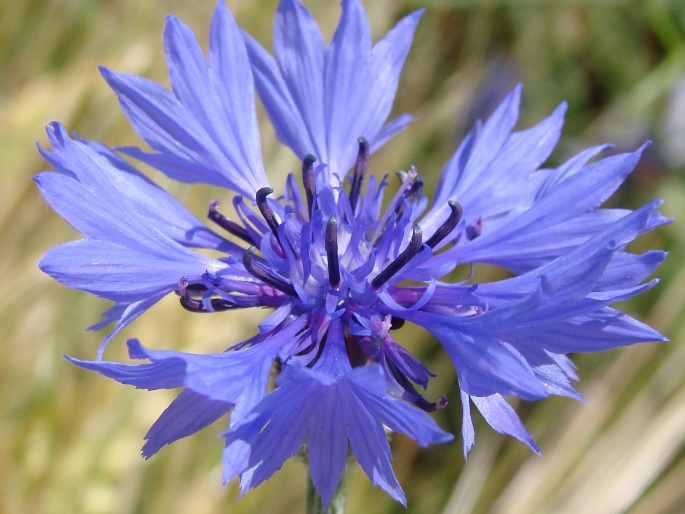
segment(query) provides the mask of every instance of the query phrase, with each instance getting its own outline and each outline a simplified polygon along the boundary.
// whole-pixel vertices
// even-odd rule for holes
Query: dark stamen
[[[399,329],[404,326],[405,322],[405,320],[401,318],[398,318],[392,315],[391,320],[391,325],[390,330],[395,330]]]
[[[292,285],[276,277],[273,277],[255,263],[254,258],[254,254],[256,251],[256,246],[252,246],[244,252],[242,261],[246,269],[250,274],[266,283],[283,292],[294,297],[297,297],[297,293]]]
[[[274,213],[267,202],[267,196],[273,192],[273,189],[269,187],[265,187],[258,190],[256,194],[256,200],[257,206],[279,244],[280,244],[280,239],[278,233],[278,229],[279,223]]]
[[[418,198],[421,194],[424,186],[423,178],[417,176],[414,182],[410,188],[409,188],[405,194],[405,198],[410,202],[408,203],[414,203]]]
[[[479,218],[472,224],[465,227],[466,236],[468,240],[472,240],[480,236],[482,232],[482,219]]]
[[[217,209],[219,203],[217,200],[210,202],[208,209],[208,218],[233,235],[252,245],[257,244],[250,236],[246,229],[219,213]]]
[[[329,280],[330,285],[335,288],[339,286],[340,282],[340,276],[338,252],[337,233],[337,218],[334,214],[329,220],[326,228],[325,243],[325,247],[327,255]]]
[[[371,284],[374,289],[378,289],[394,275],[411,259],[419,252],[422,246],[422,230],[418,224],[413,224],[413,230],[412,237],[410,242],[406,249],[380,273],[372,280]]]
[[[208,291],[207,287],[202,284],[187,284],[186,281],[184,285],[183,278],[179,285],[179,289],[175,292],[180,296],[188,296],[195,295],[195,296],[204,294]]]
[[[328,335],[328,331],[323,337],[318,346],[317,351],[315,356],[306,366],[311,369],[318,361],[322,354],[326,344]],[[316,345],[316,342],[313,344]]]
[[[210,299],[212,310],[207,309],[201,300],[191,298],[188,294],[180,298],[181,305],[187,310],[191,312],[197,312],[204,313],[209,312],[233,310],[241,307],[234,303],[224,299],[218,298],[214,298]]]
[[[359,145],[358,154],[353,175],[349,197],[352,213],[354,213],[359,197],[363,180],[368,167],[369,155],[369,145],[366,139],[362,137],[358,138]]]
[[[313,166],[317,159],[314,155],[308,154],[303,158],[302,173],[302,178],[308,206],[308,212],[311,218],[314,196],[316,189],[316,184]]]
[[[404,390],[402,398],[413,403],[416,406],[426,412],[433,412],[437,409],[446,406],[446,398],[443,396],[439,404],[429,402],[419,393],[406,376],[391,359],[386,359],[386,365],[390,373],[397,382]]]
[[[345,342],[346,353],[350,363],[353,368],[360,367],[368,364],[370,360],[360,345],[357,338],[346,331]]]
[[[399,202],[395,211],[398,218],[403,214],[406,202],[410,205],[414,203],[418,199],[422,192],[424,185],[423,179],[417,176],[415,180],[410,187],[410,188],[405,191],[403,201]]]
[[[433,248],[453,231],[461,219],[463,212],[462,208],[460,204],[449,200],[448,204],[451,210],[451,212],[447,219],[435,232],[426,243],[429,247]]]

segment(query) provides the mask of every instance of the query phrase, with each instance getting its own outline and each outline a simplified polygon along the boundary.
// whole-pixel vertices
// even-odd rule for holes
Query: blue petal
[[[329,165],[331,173],[343,177],[354,161],[357,149],[353,142],[359,137],[371,138],[371,134],[363,134],[351,130],[355,125],[355,117],[363,116],[362,105],[367,89],[368,70],[371,63],[371,55],[372,45],[370,29],[365,11],[358,0],[343,0],[341,18],[330,45],[326,48],[324,70],[324,85],[325,89],[324,108],[326,115],[326,141],[329,152]]]
[[[375,417],[382,420],[385,425],[395,432],[400,432],[404,433],[413,439],[421,446],[427,446],[431,444],[448,442],[454,439],[452,435],[441,430],[433,419],[425,412],[407,403],[383,393],[384,387],[384,379],[377,365],[354,369],[349,380],[352,389],[369,411],[373,413]]]
[[[589,256],[598,255],[607,251],[615,252],[617,248],[627,244],[643,233],[652,229],[655,220],[667,222],[668,218],[662,218],[656,211],[660,204],[661,200],[656,200],[644,206],[619,218],[611,223],[603,223],[596,228],[603,228],[600,232],[588,233],[584,240],[578,240],[578,246],[566,252],[556,260],[546,262],[530,272],[518,276],[512,281],[521,283],[551,272],[560,277],[575,266],[579,266],[583,262],[589,265]],[[514,245],[518,248],[518,256],[536,252],[536,244],[529,239],[527,246]],[[614,273],[610,273],[604,281],[601,288],[606,290],[609,286],[607,279],[614,276],[621,284],[617,287],[624,287],[635,282],[628,279],[621,279]],[[505,290],[507,286],[501,283],[483,284],[479,292],[482,294],[493,289]],[[509,245],[499,243],[493,247],[505,250],[513,248]],[[538,239],[542,245],[548,245],[543,236],[539,234]],[[440,259],[453,250],[449,250],[439,255],[436,259]],[[522,232],[534,231],[535,227],[530,227]],[[637,265],[639,261],[633,261],[631,265]],[[615,265],[621,265],[618,260]],[[479,242],[475,240],[474,246]],[[641,271],[640,276],[645,274]],[[609,264],[609,268],[614,265]]]
[[[190,29],[170,16],[164,38],[172,85],[175,95],[153,82],[142,78],[101,69],[103,76],[117,94],[122,108],[137,132],[158,154],[148,154],[136,149],[126,149],[127,153],[159,169],[176,179],[189,182],[203,182],[228,188],[253,199],[258,189],[267,185],[259,148],[259,138],[252,96],[251,72],[239,32],[230,14],[224,6],[219,3],[213,20],[210,59],[215,65],[219,57],[223,64],[211,75]]]
[[[241,33],[234,19],[222,0],[218,0],[216,8],[211,22],[208,60],[210,77],[214,91],[219,100],[215,108],[223,112],[223,116],[230,128],[233,139],[227,143],[225,133],[218,134],[225,150],[229,146],[229,152],[240,152],[240,157],[236,154],[235,159],[240,162],[244,162],[246,167],[238,169],[239,174],[243,175],[252,190],[267,184],[261,157],[261,145],[255,108],[254,87],[250,62]]]
[[[233,446],[236,442],[243,441],[249,448],[249,453],[239,455],[231,453],[224,455],[225,478],[229,479],[238,474],[251,471],[248,481],[244,476],[240,487],[243,494],[250,488],[258,485],[281,467],[285,461],[299,450],[307,435],[307,416],[311,415],[309,401],[316,399],[315,391],[311,391],[311,383],[306,381],[299,383],[295,382],[285,385],[281,383],[281,387],[270,393],[250,412],[242,420],[238,425],[233,425],[225,435],[227,448]]]
[[[504,99],[482,127],[477,127],[474,132],[467,137],[462,145],[444,167],[440,176],[440,180],[436,189],[434,204],[439,207],[447,203],[449,199],[455,197],[460,192],[467,191],[471,185],[477,181],[481,172],[499,152],[513,129],[517,121],[522,87],[518,86]]]
[[[304,327],[306,319],[302,317],[274,331],[269,337],[249,348],[209,355],[193,354],[184,352],[148,350],[134,342],[130,342],[132,357],[149,359],[156,363],[175,362],[180,361],[185,363],[183,385],[189,389],[210,399],[229,403],[238,404],[234,413],[234,421],[242,416],[243,410],[249,410],[264,396],[271,366],[281,347],[297,334]]]
[[[374,485],[378,485],[394,499],[406,507],[406,499],[400,485],[395,476],[390,463],[392,457],[387,438],[382,427],[360,401],[357,397],[348,397],[347,409],[348,435],[351,447],[359,464],[367,475]]]
[[[144,458],[149,458],[163,446],[183,437],[190,435],[209,425],[225,414],[233,407],[234,403],[212,399],[188,389],[182,392],[162,414],[144,437],[148,442],[142,448]],[[66,357],[73,363],[123,383],[150,390],[179,388],[186,385],[186,363],[184,358],[171,357],[147,364],[127,364],[108,362],[84,361]],[[135,341],[129,343],[132,358],[149,358],[148,352]],[[175,352],[168,352],[171,354],[182,355]]]
[[[166,256],[156,252],[149,252],[145,249],[131,248],[107,241],[79,240],[57,246],[48,251],[38,265],[41,269],[56,280],[70,287],[88,292],[118,302],[131,302],[143,300],[161,293],[168,293],[176,290],[180,278],[185,276],[198,282],[206,271],[217,271],[222,265],[208,258],[188,252],[188,255]]]
[[[123,302],[117,303],[102,314],[104,319],[98,323],[90,327],[89,330],[98,330],[111,323],[116,321],[116,326],[103,340],[100,345],[96,354],[96,359],[101,360],[105,350],[110,341],[125,327],[131,323],[166,295],[166,290],[158,295],[152,296],[143,300],[132,302]]]
[[[210,230],[193,215],[177,200],[131,166],[123,159],[109,149],[98,143],[87,141],[82,142],[93,148],[110,161],[115,168],[117,187],[130,202],[137,215],[144,217],[147,223],[153,226],[178,243],[189,248],[207,248],[229,254],[242,254],[243,249],[234,243]],[[109,171],[113,168],[101,166],[101,171]]]
[[[463,416],[462,425],[464,456],[465,460],[475,441],[475,433],[471,416],[470,401],[473,401],[476,406],[490,426],[498,432],[512,436],[526,444],[540,456],[540,450],[530,434],[514,411],[499,394],[484,397],[470,396],[462,390],[461,396]]]
[[[448,441],[452,436],[440,430],[432,419],[424,412],[388,395],[381,368],[377,365],[351,370],[345,356],[343,342],[329,330],[326,349],[312,369],[294,365],[286,365],[277,379],[278,389],[270,393],[236,426],[232,426],[226,434],[228,452],[225,456],[226,479],[242,473],[241,488],[243,493],[265,480],[282,465],[285,460],[298,451],[302,443],[307,442],[313,481],[325,506],[333,496],[343,472],[348,439],[359,463],[374,484],[379,485],[395,499],[404,504],[405,498],[390,465],[391,455],[382,424],[405,433],[422,445]]]
[[[276,132],[277,139],[289,147],[301,160],[309,153],[314,153],[321,162],[328,163],[328,154],[324,144],[317,145],[316,140],[312,140],[308,130],[303,129],[306,125],[299,107],[293,99],[286,82],[276,64],[269,54],[248,34],[242,33],[251,63],[257,90]],[[317,99],[311,99],[313,103]]]
[[[593,352],[644,342],[657,341],[667,341],[665,337],[650,327],[619,311],[608,307],[604,307],[595,312],[568,320],[548,324],[543,330],[532,330],[520,329],[518,336],[551,352],[560,353]]]
[[[462,405],[462,426],[463,448],[464,459],[467,460],[468,454],[475,443],[475,431],[471,415],[470,396],[460,388],[460,397]]]
[[[168,359],[164,361],[145,364],[130,364],[100,361],[85,361],[67,357],[71,362],[85,369],[91,370],[115,380],[123,384],[133,385],[137,388],[150,390],[178,388],[184,386],[186,363],[181,359]]]
[[[372,47],[370,31],[364,10],[358,0],[344,0],[341,20],[331,43],[325,50],[320,32],[310,14],[299,0],[282,0],[279,5],[274,28],[274,45],[276,61],[247,34],[243,34],[252,65],[258,92],[276,131],[278,139],[287,145],[301,158],[311,152],[325,165],[326,181],[332,180],[332,174],[342,178],[355,161],[357,150],[357,137],[366,137],[374,151],[411,121],[411,117],[402,116],[383,127],[393,102],[401,69],[409,48],[421,12],[416,12],[402,19],[385,37]]]
[[[190,390],[185,390],[176,398],[154,423],[145,436],[146,442],[142,449],[143,456],[147,459],[159,451],[162,447],[182,438],[193,434],[215,422],[232,408],[234,404],[209,399]]]
[[[541,451],[530,434],[514,411],[498,393],[487,397],[471,396],[471,399],[491,427],[498,432],[504,434],[509,435],[519,440],[528,446],[536,453],[541,456]]]
[[[545,196],[536,203],[534,208],[507,225],[507,231],[524,231],[530,228],[534,222],[538,227],[542,221],[542,226],[552,226],[598,207],[615,191],[635,167],[644,149],[643,147],[632,153],[627,153],[609,157],[593,163],[587,166],[580,172],[573,175],[562,182]],[[561,204],[565,208],[558,208]]]
[[[523,329],[529,333],[536,330],[545,332],[548,325],[559,319],[565,320],[575,315],[591,312],[602,307],[603,302],[585,298],[591,292],[611,256],[610,250],[599,247],[595,255],[587,254],[577,262],[572,258],[560,260],[557,264],[557,269],[550,268],[546,277],[532,289],[533,283],[528,281],[531,277],[517,277],[497,283],[480,285],[479,291],[486,295],[500,289],[504,295],[523,294],[520,300],[511,299],[500,308],[494,308],[481,315],[462,317],[422,312],[408,312],[404,314],[406,318],[426,328],[441,342],[454,362],[462,389],[472,396],[489,396],[495,393],[520,396],[529,399],[541,398],[548,394],[526,357],[525,349],[525,338],[521,338],[517,331]],[[522,288],[517,285],[517,281],[529,284]],[[519,339],[524,341],[523,346],[518,343]]]
[[[274,51],[280,72],[288,88],[288,91],[304,121],[304,125],[299,129],[303,140],[309,141],[309,152],[316,152],[325,147],[325,134],[323,70],[324,66],[323,58],[324,48],[323,39],[315,21],[309,12],[299,0],[285,0],[280,2],[274,22]],[[319,158],[325,158],[324,154]]]
[[[380,40],[373,46],[370,77],[370,81],[366,86],[366,94],[362,93],[363,104],[354,121],[359,125],[357,130],[353,124],[349,129],[352,134],[358,133],[362,136],[368,135],[370,147],[372,151],[381,146],[383,142],[406,126],[413,118],[407,115],[401,116],[383,127],[392,107],[398,85],[400,73],[410,48],[415,30],[423,11],[419,10],[403,18]]]
[[[543,398],[548,395],[535,375],[531,367],[520,352],[503,340],[485,336],[470,336],[458,334],[453,330],[442,327],[428,330],[442,343],[453,362],[458,374],[461,386],[468,394],[485,396],[498,392],[507,395],[515,395],[525,399],[534,400]]]
[[[524,213],[513,216],[492,233],[484,231],[483,235],[465,245],[459,246],[442,253],[435,261],[450,259],[462,262],[489,262],[507,267],[516,271],[526,271],[532,264],[525,264],[525,256],[537,251],[539,245],[548,246],[555,235],[553,227],[561,223],[565,223],[596,208],[612,194],[634,168],[642,152],[642,148],[633,153],[609,157],[591,164],[584,169],[582,173],[577,173],[566,179]],[[508,259],[512,245],[516,246],[518,254],[515,261]],[[568,246],[564,240],[554,239],[561,248]],[[533,241],[528,235],[532,233],[537,236]],[[521,236],[527,240],[521,242],[516,240]],[[523,265],[516,264],[517,261],[524,261]]]
[[[386,124],[370,142],[370,152],[374,153],[384,145],[384,144],[398,133],[406,128],[408,124],[415,120],[414,116],[406,113],[395,118]]]
[[[175,199],[106,147],[98,143],[87,141],[73,141],[60,123],[52,123],[47,131],[52,151],[41,150],[41,154],[60,173],[76,181],[99,200],[94,203],[105,204],[106,208],[120,212],[125,226],[129,223],[131,217],[144,221],[146,226],[152,227],[185,246],[211,248],[230,253],[239,253],[237,246],[209,230]],[[97,233],[108,227],[97,224],[89,229],[79,226],[87,220],[81,220],[78,212],[85,202],[63,201],[53,198],[69,193],[61,191],[46,191],[46,200],[55,207],[74,208],[76,213],[62,215],[78,230],[91,237],[98,237]],[[42,191],[41,182],[51,180],[48,173],[37,176],[37,181]],[[75,195],[83,194],[72,182],[71,187],[77,189]]]
[[[516,118],[520,88],[517,88],[494,113],[479,132],[471,149],[468,161],[464,162],[462,148],[443,170],[433,210],[426,216],[422,226],[433,228],[435,218],[443,218],[439,213],[448,212],[447,200],[460,201],[466,220],[483,219],[485,230],[496,230],[503,217],[512,212],[520,212],[529,209],[546,175],[537,169],[549,156],[560,136],[566,105],[562,104],[546,119],[528,130],[509,134],[502,132]],[[484,156],[478,152],[487,152]],[[500,121],[500,125],[492,124]]]
[[[333,497],[344,471],[347,459],[348,445],[346,429],[349,418],[345,412],[347,405],[346,398],[335,395],[333,391],[325,391],[325,399],[318,404],[326,416],[313,416],[310,421],[309,434],[307,449],[311,477],[325,509]]]
[[[569,397],[580,401],[584,401],[583,396],[574,387],[567,374],[554,357],[540,346],[528,344],[526,340],[523,345],[522,351],[533,368],[535,374],[542,384],[547,393]]]
[[[122,149],[127,153],[159,169],[173,178],[186,182],[203,182],[222,187],[231,187],[233,182],[230,178],[220,174],[216,170],[231,169],[230,163],[222,155],[221,150],[217,148],[211,137],[187,108],[181,104],[172,93],[151,80],[123,73],[116,73],[103,67],[100,72],[117,95],[122,109],[138,134],[159,154],[149,154],[136,149]],[[167,166],[167,162],[174,162],[174,167]]]

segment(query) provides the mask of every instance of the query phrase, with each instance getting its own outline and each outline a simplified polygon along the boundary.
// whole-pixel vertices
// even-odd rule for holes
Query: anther
[[[257,278],[279,290],[293,297],[297,297],[297,293],[292,285],[276,277],[273,277],[255,263],[254,259],[254,255],[256,251],[256,246],[252,246],[244,252],[242,260],[245,268],[251,275]]]
[[[197,295],[202,294],[208,291],[207,287],[201,283],[195,283],[189,284],[188,276],[184,276],[179,280],[178,287],[176,293],[180,296],[184,296]]]
[[[313,206],[314,196],[316,189],[316,184],[313,166],[317,159],[314,155],[308,154],[303,158],[302,171],[302,180],[306,195],[309,215],[311,216]]]
[[[405,198],[411,203],[415,202],[421,194],[423,189],[424,185],[423,179],[421,177],[417,176],[414,182],[410,188],[409,188],[405,194]]]
[[[337,232],[337,218],[334,214],[329,220],[327,224],[325,238],[325,247],[327,255],[329,280],[330,285],[335,288],[339,286],[340,282],[340,274],[338,253]]]
[[[397,206],[395,211],[398,217],[402,215],[404,211],[405,203],[412,204],[418,199],[422,192],[424,185],[423,179],[417,175],[415,179],[410,188],[405,191],[403,201],[400,201]]]
[[[203,301],[191,297],[192,294],[202,294],[207,292],[207,287],[202,284],[197,283],[191,284],[188,283],[188,277],[184,276],[179,281],[176,292],[180,297],[180,304],[187,310],[193,312],[206,312],[225,311],[241,307],[237,304],[228,300],[219,298],[214,298],[210,300],[212,309],[206,308]]]
[[[396,381],[404,390],[403,399],[411,402],[417,407],[427,412],[433,412],[438,409],[442,408],[447,404],[447,400],[445,396],[443,396],[438,404],[429,402],[421,395],[418,392],[407,377],[397,366],[392,360],[388,359],[386,361],[386,365],[390,373]]]
[[[398,172],[398,178],[402,179],[402,184],[389,203],[387,208],[381,219],[377,222],[376,227],[369,241],[369,246],[375,246],[382,233],[385,231],[387,224],[391,216],[396,216],[396,211],[397,205],[404,201],[404,196],[407,190],[411,188],[417,177],[416,169],[413,165],[409,167],[408,172]]]
[[[208,218],[215,223],[233,235],[252,245],[257,244],[250,236],[246,229],[245,229],[238,224],[230,220],[219,212],[217,209],[219,202],[215,200],[210,203],[208,209]]]
[[[393,316],[391,318],[391,325],[390,330],[395,330],[399,329],[403,327],[405,323],[404,319]]]
[[[273,191],[273,189],[269,187],[265,187],[258,190],[256,194],[256,200],[257,206],[270,229],[276,239],[280,243],[280,239],[278,233],[278,229],[279,223],[273,211],[268,205],[267,198]]]
[[[410,242],[403,252],[372,280],[371,284],[374,289],[378,289],[394,275],[410,260],[419,252],[422,246],[422,230],[418,224],[414,224],[412,235]]]
[[[354,213],[360,194],[362,183],[368,167],[369,155],[369,145],[366,139],[361,136],[358,140],[359,145],[358,154],[353,175],[349,197],[352,212]]]
[[[212,298],[210,301],[212,309],[211,310],[206,308],[202,300],[194,299],[187,295],[181,296],[180,301],[181,305],[187,310],[191,312],[201,313],[225,311],[240,308],[240,306],[227,300],[219,298]]]
[[[482,232],[482,218],[478,218],[473,224],[465,226],[465,233],[468,240],[473,240],[480,236]]]
[[[429,247],[434,248],[446,237],[450,234],[460,221],[463,213],[463,210],[460,204],[449,200],[448,204],[451,210],[450,214],[447,219],[435,232],[426,243]]]

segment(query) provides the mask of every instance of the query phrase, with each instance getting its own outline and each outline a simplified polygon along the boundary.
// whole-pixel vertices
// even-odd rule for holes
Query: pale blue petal
[[[315,154],[320,162],[328,162],[328,156],[325,144],[319,146],[309,135],[309,131],[304,129],[306,125],[303,116],[289,90],[286,82],[272,57],[248,34],[242,33],[251,63],[257,90],[276,132],[277,139],[289,147],[301,160],[309,153]]]
[[[362,111],[372,59],[371,53],[372,47],[371,34],[366,14],[358,0],[343,0],[341,18],[332,40],[325,52],[324,79],[325,96],[324,103],[324,111],[326,115],[326,140],[329,153],[329,165],[331,174],[343,177],[355,160],[357,149],[355,143],[358,137],[370,138],[372,134],[357,134],[351,130],[355,125],[355,121]]]
[[[403,432],[413,439],[421,446],[427,446],[431,444],[450,442],[453,438],[452,434],[442,431],[427,413],[405,402],[394,398],[387,394],[382,394],[384,387],[384,380],[378,366],[354,369],[355,378],[350,383],[355,393],[372,413],[394,432]]]
[[[310,419],[309,436],[307,442],[308,459],[312,480],[322,501],[324,508],[326,508],[334,495],[345,469],[347,459],[348,441],[346,431],[348,420],[346,415],[347,405],[347,398],[339,393],[336,395],[334,391],[325,391],[319,401],[321,412],[325,412],[326,416],[314,416]]]
[[[105,146],[91,141],[81,141],[95,150],[110,162],[112,166],[100,165],[99,171],[111,174],[110,180],[116,189],[120,191],[136,214],[143,217],[147,223],[153,226],[175,241],[187,247],[196,248],[207,248],[231,254],[241,254],[243,250],[234,243],[220,236],[205,226],[179,202],[167,192],[154,183]]]
[[[232,404],[210,399],[189,390],[185,390],[171,403],[154,423],[145,436],[146,442],[142,448],[142,456],[147,459],[156,453],[164,446],[172,443],[177,440],[191,435],[215,422],[232,408]]]
[[[468,454],[475,443],[475,431],[471,415],[471,407],[469,395],[460,388],[460,396],[462,407],[462,425],[463,451],[464,459],[467,460]]]
[[[303,118],[304,124],[299,130],[311,146],[309,153],[314,152],[325,146],[325,118],[323,106],[324,96],[323,74],[324,64],[324,43],[316,22],[309,12],[299,0],[283,0],[279,4],[274,23],[274,51],[279,68],[291,96]]]
[[[498,393],[487,397],[483,397],[471,396],[471,399],[491,427],[498,432],[511,436],[519,440],[528,446],[536,453],[541,456],[541,451],[530,434],[514,411]]]
[[[350,398],[347,404],[348,435],[351,447],[359,464],[374,485],[378,485],[397,501],[406,507],[406,498],[390,464],[392,457],[386,435],[382,427],[363,406],[356,396]]]
[[[222,0],[218,0],[211,22],[208,58],[210,79],[213,86],[213,91],[218,101],[214,107],[223,117],[226,129],[218,135],[224,147],[224,151],[235,153],[234,159],[242,166],[237,170],[254,190],[267,184],[261,156],[261,147],[259,127],[257,121],[253,80],[250,62],[241,33],[232,15]],[[231,134],[232,139],[226,142],[226,133]]]
[[[107,241],[79,240],[57,246],[48,251],[38,265],[41,269],[56,280],[70,287],[83,290],[114,301],[123,302],[139,301],[162,292],[170,292],[176,289],[181,276],[198,281],[207,270],[217,270],[224,265],[198,254],[178,255],[176,259],[155,253],[149,253],[142,249],[134,249]]]
[[[243,136],[230,130],[234,123],[220,117],[224,111],[209,78],[204,60],[190,31],[174,18],[169,17],[165,42],[172,80],[176,95],[150,80],[101,68],[102,75],[118,96],[121,107],[136,131],[158,153],[148,154],[135,149],[127,152],[179,180],[190,182],[202,182],[228,188],[252,198],[258,189],[267,185],[260,157],[253,149],[247,161],[239,143]],[[255,120],[248,113],[245,120],[247,128],[256,128]],[[235,82],[238,88],[251,87],[248,79]],[[253,146],[259,135],[253,133],[246,136]],[[244,73],[248,78],[250,71],[247,66],[242,70],[233,70],[237,74]],[[233,47],[234,52],[244,52],[244,47]],[[174,165],[166,166],[172,160]]]

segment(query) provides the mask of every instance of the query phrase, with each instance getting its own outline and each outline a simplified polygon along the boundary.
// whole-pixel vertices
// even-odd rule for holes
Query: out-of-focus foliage
[[[84,136],[113,146],[138,143],[97,69],[97,64],[166,81],[161,38],[166,13],[175,14],[192,26],[204,44],[213,2],[114,0],[30,0],[0,4],[0,275],[3,292],[0,296],[0,513],[79,513],[294,512],[303,510],[306,472],[302,463],[293,459],[267,483],[234,505],[238,484],[220,485],[221,423],[165,449],[147,463],[138,456],[144,433],[171,399],[164,392],[143,393],[110,382],[69,365],[61,354],[91,359],[102,335],[84,331],[108,305],[53,282],[35,267],[44,250],[78,236],[46,207],[29,178],[45,167],[35,150],[35,141],[45,142],[43,125],[55,118]],[[525,83],[522,127],[540,119],[562,100],[569,101],[567,124],[556,162],[579,148],[609,140],[628,150],[651,138],[655,142],[615,201],[634,207],[658,195],[667,199],[663,212],[679,220],[685,219],[684,155],[685,83],[685,9],[678,1],[444,0],[366,0],[372,25],[380,35],[404,13],[421,6],[427,7],[404,72],[395,109],[417,114],[418,120],[371,161],[378,174],[416,164],[431,188],[443,163],[473,120],[484,115],[518,80]],[[672,338],[672,343],[643,345],[603,354],[576,356],[588,405],[557,398],[518,406],[544,453],[541,460],[517,442],[478,424],[476,447],[465,465],[459,443],[424,450],[401,436],[394,439],[395,470],[408,495],[410,512],[578,513],[675,512],[685,511],[685,407],[684,234],[678,222],[645,237],[633,250],[662,247],[672,253],[660,272],[662,284],[625,308]],[[129,328],[109,349],[111,358],[124,357],[123,341],[134,334],[151,347],[217,351],[249,334],[256,321],[253,314],[194,316],[184,312],[170,297]],[[400,334],[438,376],[428,392],[436,397],[445,391],[454,401],[435,416],[444,429],[459,433],[460,413],[449,363],[435,344],[416,331]],[[240,24],[268,44],[275,0],[227,0]],[[350,479],[349,512],[405,512],[363,478],[357,468]],[[264,158],[272,178],[297,168],[296,160],[276,142],[264,124]],[[152,174],[200,215],[217,192],[203,187],[181,187]],[[330,35],[338,18],[338,1],[307,2]]]

